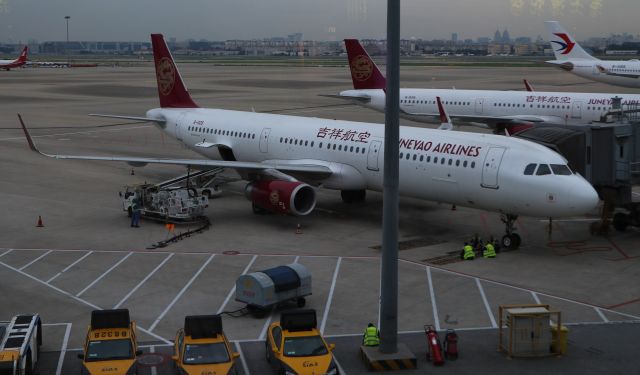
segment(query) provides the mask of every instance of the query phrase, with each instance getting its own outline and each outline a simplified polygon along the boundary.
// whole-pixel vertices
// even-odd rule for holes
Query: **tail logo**
[[[559,45],[561,47],[555,51],[560,52],[562,53],[560,54],[566,55],[570,53],[574,47],[576,42],[572,42],[569,36],[565,33],[554,33],[554,35],[555,35],[562,39],[565,42],[555,41],[550,41]]]
[[[176,70],[174,65],[172,61],[167,57],[163,57],[157,64],[157,80],[160,93],[164,96],[168,95],[172,90],[174,86],[175,80],[175,74]]]
[[[363,55],[359,55],[353,59],[350,66],[351,70],[352,76],[356,81],[364,81],[368,80],[371,76],[373,71],[373,64],[367,56]]]

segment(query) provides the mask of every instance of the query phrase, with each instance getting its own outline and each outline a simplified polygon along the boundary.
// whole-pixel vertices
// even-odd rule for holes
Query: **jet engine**
[[[277,180],[266,180],[252,182],[247,185],[245,189],[245,194],[248,200],[252,201],[254,205],[266,210],[277,213],[292,214],[298,216],[304,216],[308,214],[315,208],[316,202],[316,197],[315,190],[309,185],[301,182]]]

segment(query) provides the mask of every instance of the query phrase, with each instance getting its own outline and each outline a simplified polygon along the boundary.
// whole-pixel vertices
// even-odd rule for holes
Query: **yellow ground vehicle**
[[[222,330],[222,321],[220,315],[186,316],[184,327],[177,331],[174,347],[174,354],[173,359],[178,370],[181,375],[214,375],[237,374],[237,369],[235,363],[240,354],[233,352],[230,344]]]
[[[282,312],[280,322],[274,322],[269,326],[266,344],[266,359],[276,371],[278,375],[318,375],[322,374],[335,375],[339,373],[332,354],[335,345],[326,343],[317,328],[316,310],[307,309],[287,312]]]
[[[118,375],[132,375],[137,374],[138,370],[135,358],[143,352],[137,349],[135,322],[130,321],[129,312],[126,308],[115,310],[93,310],[91,316],[91,323],[88,329],[83,352],[77,356],[82,360],[82,375],[97,375],[101,374]]]

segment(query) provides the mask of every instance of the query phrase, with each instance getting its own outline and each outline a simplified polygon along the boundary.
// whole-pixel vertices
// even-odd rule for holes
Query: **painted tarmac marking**
[[[56,291],[92,308],[98,310],[102,310],[104,309],[88,301],[78,297],[55,286],[37,278],[27,273],[0,261],[0,264],[22,275],[46,286]],[[160,336],[155,334],[140,326],[137,326],[137,328],[146,333],[165,343],[172,345],[170,341]]]
[[[4,252],[1,255],[0,253],[0,258],[7,254],[11,253],[14,250],[12,249],[8,249],[8,250]]]
[[[320,333],[323,334],[325,329],[328,316],[332,301],[333,296],[338,275],[342,260],[342,257],[338,257],[337,263],[335,268],[329,293],[323,314],[322,320],[320,328]]]
[[[76,132],[60,133],[49,134],[43,135],[32,135],[31,138],[36,138],[53,137],[65,135],[75,135],[96,133],[107,132],[126,131],[130,130],[141,129],[151,127],[151,125],[142,125],[144,126],[139,126],[127,128],[108,129]],[[0,138],[0,142],[1,141],[24,140],[24,137],[10,137],[8,138]]]
[[[603,321],[603,322],[608,323],[609,321],[609,320],[604,314],[600,308],[594,306],[594,309],[596,312],[600,317]]]
[[[53,251],[54,250],[50,250],[46,252],[33,260],[20,268],[19,269],[19,270],[23,270],[28,267],[40,260]]]
[[[241,345],[239,342],[234,342],[236,349],[240,355],[240,359],[244,372],[245,375],[250,375],[250,372],[244,356],[244,354],[242,350]]]
[[[492,327],[497,329],[497,325],[493,314],[487,298],[483,288],[479,279],[475,277],[475,281],[481,295],[484,304],[488,315],[490,319]]]
[[[439,320],[436,301],[431,272],[431,268],[430,266],[426,266],[426,270],[427,274],[429,290],[432,307],[435,326],[436,331],[440,331],[441,330]]]
[[[276,314],[275,309],[272,309],[269,315],[264,324],[259,337],[261,340],[265,339],[267,330],[273,319],[275,315]],[[296,256],[293,263],[298,263],[299,261],[300,256]]]
[[[151,370],[151,375],[157,375],[157,371],[156,366],[152,366],[150,372]],[[149,349],[150,353],[155,353],[155,345],[152,345]]]
[[[70,334],[72,324],[71,323],[67,323],[64,337],[59,357],[56,371],[55,375],[61,375],[62,368],[67,349],[68,342]]]
[[[173,306],[190,286],[200,274],[208,264],[212,261],[216,254],[211,254],[210,256],[203,264],[187,283],[174,298],[170,303],[150,327],[148,331],[152,332],[160,321],[163,319],[166,314]]]
[[[48,280],[45,282],[49,283],[61,275],[80,262],[93,253],[93,251],[90,251],[66,267],[61,271],[52,277]]]
[[[158,265],[142,280],[125,296],[123,297],[121,301],[116,304],[113,308],[113,309],[117,309],[134,293],[151,277],[170,259],[176,254],[172,253],[171,253]]]
[[[531,294],[533,298],[536,303],[537,304],[541,304],[541,302],[536,292],[532,291],[530,291]]]
[[[77,294],[76,293],[76,297],[79,297],[85,292],[97,283],[108,274],[122,263],[134,253],[130,252],[126,255],[115,264],[107,270],[96,279],[87,286]]]
[[[236,289],[235,282],[231,290],[216,313],[217,314],[219,314],[223,312],[227,304],[235,292]],[[257,255],[254,255],[248,264],[243,271],[241,275],[245,275],[248,271],[257,258]]]

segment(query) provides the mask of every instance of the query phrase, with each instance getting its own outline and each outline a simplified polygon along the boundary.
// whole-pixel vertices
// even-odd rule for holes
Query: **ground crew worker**
[[[484,258],[495,258],[496,256],[495,248],[491,242],[487,242],[487,243],[484,248],[483,255]]]
[[[378,346],[380,342],[379,333],[378,329],[371,323],[369,323],[367,328],[365,330],[363,337],[363,345],[366,346]]]
[[[132,212],[131,223],[131,227],[139,227],[139,222],[141,214],[141,203],[139,198],[138,197],[134,197],[132,201]]]
[[[465,260],[472,260],[475,258],[475,254],[474,250],[472,246],[465,242],[463,249],[462,259]]]

